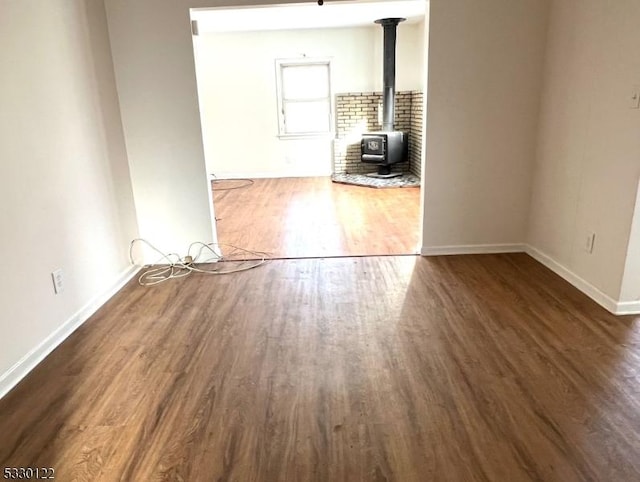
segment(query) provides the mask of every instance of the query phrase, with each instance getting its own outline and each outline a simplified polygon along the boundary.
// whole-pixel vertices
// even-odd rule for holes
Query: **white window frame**
[[[334,134],[334,104],[332,84],[332,79],[331,60],[328,58],[298,58],[296,59],[276,59],[275,63],[276,69],[277,91],[278,132],[278,137],[286,139],[291,138],[318,137],[332,137]],[[329,112],[328,127],[327,131],[294,133],[288,133],[286,129],[285,109],[284,108],[285,102],[283,88],[282,72],[284,68],[289,67],[311,66],[314,65],[321,65],[327,67],[328,75],[328,96],[327,101],[329,105]],[[318,100],[322,100],[323,98],[317,99],[306,99],[307,101]],[[302,99],[298,101],[306,101]]]

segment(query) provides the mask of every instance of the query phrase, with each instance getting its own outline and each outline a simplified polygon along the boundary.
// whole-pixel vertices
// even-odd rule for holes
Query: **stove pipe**
[[[383,27],[383,119],[382,131],[394,131],[395,104],[395,77],[396,43],[396,30],[399,23],[406,20],[405,18],[385,18],[374,21]]]

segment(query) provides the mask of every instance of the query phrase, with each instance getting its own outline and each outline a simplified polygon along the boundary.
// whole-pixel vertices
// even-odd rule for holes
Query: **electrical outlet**
[[[64,290],[64,273],[62,269],[57,269],[51,273],[52,278],[54,287],[55,294],[61,294]]]
[[[585,251],[590,254],[592,254],[594,249],[596,233],[589,233],[586,239],[585,247]]]

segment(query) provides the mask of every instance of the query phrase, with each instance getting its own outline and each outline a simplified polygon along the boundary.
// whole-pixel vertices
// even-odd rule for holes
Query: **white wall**
[[[189,243],[195,241],[214,242],[211,194],[205,167],[197,97],[189,14],[191,2],[164,0],[160,1],[146,0],[132,2],[125,0],[105,0],[116,79],[129,162],[140,235],[165,252],[184,252]]]
[[[332,141],[328,139],[279,139],[278,134],[275,58],[329,58],[331,62],[333,93],[382,90],[382,27],[375,25],[368,27],[224,33],[207,33],[193,38],[194,42],[207,171],[219,177],[253,177],[330,175],[332,168]],[[398,29],[397,50],[397,90],[419,90],[422,86],[422,40],[423,26],[416,24],[401,24]]]
[[[632,86],[640,83],[640,58],[637,53],[640,42],[640,3],[636,0],[617,0],[613,2],[594,0],[554,0],[552,4],[545,66],[538,150],[536,162],[529,235],[530,244],[613,300],[619,300],[627,250],[637,253],[637,248],[628,245],[640,174],[640,110],[629,109]],[[640,298],[640,289],[635,281],[622,294],[621,301]],[[589,232],[596,232],[595,248],[592,255],[583,248]],[[639,280],[637,262],[627,270],[627,279]]]
[[[491,247],[525,242],[529,207],[531,171],[535,152],[542,63],[545,43],[548,2],[541,0],[431,0],[430,12],[427,104],[423,254],[454,251],[460,246]]]
[[[35,356],[45,354],[48,346],[40,346],[44,339],[55,344],[55,338],[77,321],[74,317],[91,309],[95,301],[126,275],[128,267],[127,253],[129,240],[136,236],[136,221],[107,33],[103,3],[90,0],[20,0],[0,3],[0,57],[3,61],[0,81],[0,179],[2,183],[0,219],[0,250],[3,254],[3,278],[0,299],[3,315],[0,319],[0,396],[28,370],[37,359],[23,359],[29,353]],[[54,295],[50,272],[62,267],[66,275],[66,290],[60,295]],[[44,351],[32,352],[39,346]]]

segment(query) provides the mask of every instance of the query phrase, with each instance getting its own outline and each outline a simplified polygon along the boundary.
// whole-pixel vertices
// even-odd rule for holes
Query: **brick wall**
[[[336,139],[334,143],[334,173],[368,173],[377,171],[377,166],[373,164],[361,163],[360,158],[360,141],[362,132],[382,130],[378,118],[378,110],[382,111],[382,94],[377,92],[351,93],[336,94]],[[419,176],[420,172],[421,127],[422,123],[422,93],[415,91],[396,92],[395,105],[395,129],[409,133],[409,161],[392,165],[392,170],[398,172],[412,172]]]
[[[410,172],[419,177],[421,176],[422,139],[423,123],[423,93],[418,91],[413,91],[412,94],[409,145]]]

